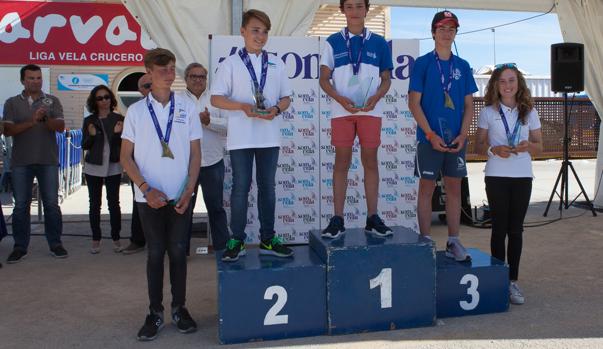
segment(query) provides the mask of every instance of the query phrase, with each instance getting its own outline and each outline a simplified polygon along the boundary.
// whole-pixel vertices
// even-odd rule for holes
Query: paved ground
[[[144,253],[126,256],[112,252],[107,241],[100,255],[88,254],[89,238],[65,237],[64,242],[71,255],[67,260],[56,260],[49,256],[43,237],[33,237],[28,258],[21,263],[0,268],[0,348],[164,348],[206,348],[219,347],[217,339],[216,275],[215,264],[211,255],[193,255],[188,262],[188,306],[200,329],[197,333],[182,336],[169,323],[154,343],[137,343],[134,336],[144,320],[147,303]],[[581,209],[571,208],[563,214],[565,219],[543,226],[526,229],[520,278],[527,300],[524,306],[513,306],[505,313],[439,320],[437,326],[424,328],[332,337],[326,336],[238,345],[231,347],[388,348],[603,348],[603,260],[600,255],[603,248],[603,219]],[[527,222],[534,223],[559,217],[558,211],[553,210],[546,219],[541,216],[553,184],[545,183],[555,179],[559,163],[537,163],[535,188]],[[67,234],[86,234],[89,230],[86,219],[87,201],[78,193],[63,204]],[[463,238],[466,245],[489,251],[489,230],[463,227]],[[479,164],[472,164],[470,170],[472,203],[477,204],[484,198],[481,169]],[[590,195],[594,185],[594,161],[576,161],[575,165]],[[434,234],[439,248],[443,248],[446,227],[434,221]],[[10,250],[13,240],[8,238],[0,242],[0,260],[4,261]],[[41,232],[41,226],[33,225],[35,232]],[[571,184],[570,189],[577,192],[577,186]],[[166,281],[165,295],[170,295]],[[105,221],[104,231],[109,231]]]

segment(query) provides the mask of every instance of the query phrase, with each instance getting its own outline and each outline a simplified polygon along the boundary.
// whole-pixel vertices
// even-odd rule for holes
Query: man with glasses
[[[209,224],[214,250],[224,250],[228,239],[227,218],[223,205],[223,188],[225,168],[223,159],[225,150],[227,127],[227,120],[220,114],[220,110],[210,105],[210,95],[207,91],[207,71],[202,64],[195,62],[188,65],[184,71],[184,75],[187,89],[182,93],[184,97],[190,99],[197,107],[196,112],[200,119],[203,128],[202,153],[202,159],[199,180],[209,220]],[[195,190],[195,195],[192,201],[191,221],[193,213],[198,190],[198,185]],[[189,245],[186,251],[190,250],[190,241],[192,226],[189,230]]]
[[[461,243],[459,237],[461,205],[461,179],[467,175],[465,160],[465,147],[470,125],[474,115],[472,94],[478,90],[469,63],[457,56],[453,55],[451,50],[459,25],[457,16],[448,10],[436,13],[432,21],[431,30],[435,45],[435,49],[417,59],[411,73],[409,88],[409,108],[417,123],[417,137],[418,141],[415,168],[415,175],[419,177],[418,215],[420,234],[431,239],[430,233],[432,208],[431,203],[436,180],[441,172],[446,190],[446,215],[448,226],[448,240],[445,255],[458,261],[465,261],[471,258]]]
[[[11,159],[13,192],[15,203],[13,214],[13,225],[14,248],[7,260],[7,264],[17,263],[27,256],[30,239],[30,208],[34,175],[36,177],[44,208],[44,228],[51,255],[57,258],[65,258],[69,255],[61,243],[62,227],[62,216],[58,200],[58,169],[59,159],[56,132],[64,132],[63,109],[59,99],[42,91],[43,82],[41,68],[36,65],[26,65],[20,69],[20,78],[24,88],[22,93],[7,100],[4,107],[4,135],[13,137],[14,145]]]
[[[146,242],[140,221],[138,210],[135,200],[133,199],[131,225],[131,231],[130,244],[126,248],[122,250],[122,253],[126,255],[133,254],[144,250]],[[139,78],[138,83],[138,91],[142,94],[144,99],[151,91],[152,82],[150,73],[146,73]],[[134,184],[131,180],[131,187],[133,195],[135,195]]]

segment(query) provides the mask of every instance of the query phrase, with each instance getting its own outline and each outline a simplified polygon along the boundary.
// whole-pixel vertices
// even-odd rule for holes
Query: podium
[[[444,251],[438,251],[436,256],[437,264],[437,317],[439,318],[501,312],[507,311],[509,304],[509,269],[503,262],[477,249],[469,248],[468,251],[472,257],[471,261],[465,262],[457,262],[445,256]]]
[[[221,253],[217,253],[219,334],[219,339],[222,344],[321,335],[326,334],[327,325],[326,312],[326,273],[325,264],[306,246],[293,248],[295,254],[293,258],[280,258],[272,256],[260,256],[257,248],[247,248],[247,256],[241,256],[237,262],[221,262]]]
[[[293,246],[295,255],[290,259],[259,255],[259,248],[252,247],[236,262],[221,262],[221,253],[217,251],[219,340],[224,344],[330,334],[334,335],[435,325],[436,317],[462,316],[506,311],[509,306],[508,265],[476,249],[468,249],[473,259],[469,262],[457,262],[445,256],[444,251],[436,252],[434,242],[421,237],[408,228],[393,227],[394,235],[384,238],[365,233],[363,229],[347,229],[345,234],[337,239],[323,239],[317,229],[309,232],[309,246]]]
[[[364,229],[347,229],[344,236],[334,240],[321,238],[319,230],[310,231],[310,246],[327,266],[326,286],[327,294],[328,334],[343,334],[424,326],[429,326],[435,324],[435,292],[436,272],[434,243],[430,240],[422,238],[411,230],[403,227],[393,227],[394,235],[384,238],[365,233]]]

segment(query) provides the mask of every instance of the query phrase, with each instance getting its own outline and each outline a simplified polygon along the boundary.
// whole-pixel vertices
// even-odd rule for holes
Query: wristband
[[[139,185],[138,184],[138,188],[141,189],[142,186],[148,182],[144,181]]]
[[[431,141],[431,139],[435,134],[435,132],[431,131],[426,133],[425,132],[425,136],[428,141]]]
[[[279,106],[277,105],[273,106],[277,109],[277,111],[276,115],[280,115],[281,114],[281,110]]]
[[[147,198],[146,197],[146,196],[152,189],[153,188],[149,185],[147,189],[144,191],[143,192],[143,197]]]
[[[492,146],[489,146],[487,150],[487,155],[490,156],[495,156],[495,155],[492,150]]]

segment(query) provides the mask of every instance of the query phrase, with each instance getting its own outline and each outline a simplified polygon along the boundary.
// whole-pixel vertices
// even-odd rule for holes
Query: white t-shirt
[[[227,150],[255,148],[280,147],[280,135],[281,117],[277,116],[272,120],[267,120],[247,117],[243,111],[237,110],[222,110],[228,120]],[[248,70],[239,55],[236,53],[226,58],[218,67],[211,88],[211,95],[217,95],[224,96],[233,101],[244,103],[254,104],[253,95],[252,80]],[[263,93],[266,100],[265,104],[267,108],[274,106],[281,98],[293,95],[282,59],[270,54],[266,82]],[[261,67],[262,55],[249,54],[250,58],[258,80],[261,80]]]
[[[192,102],[175,93],[175,103],[174,116],[170,138],[168,145],[175,158],[162,157],[162,147],[149,111],[147,105],[147,98],[142,99],[129,107],[127,113],[122,134],[122,138],[134,143],[134,159],[143,178],[150,186],[166,194],[169,199],[176,199],[187,179],[190,155],[190,142],[202,138],[202,131],[198,114],[195,114],[195,106]],[[149,94],[148,98],[151,102],[164,136],[167,124],[171,102],[164,106]],[[147,202],[142,193],[135,185],[135,202]]]
[[[511,154],[509,158],[503,158],[496,155],[490,156],[486,164],[485,171],[485,176],[509,177],[518,178],[533,178],[531,155],[527,152],[521,152],[517,154]],[[508,144],[506,132],[503,122],[498,109],[492,106],[487,106],[481,110],[478,121],[478,127],[487,130],[489,143],[492,147]],[[532,108],[527,117],[527,123],[520,126],[519,142],[529,139],[529,131],[540,129],[541,125],[537,111]],[[516,122],[518,122],[518,109],[501,105],[505,116],[507,120],[510,132],[513,132]]]
[[[203,139],[201,143],[202,159],[201,166],[205,167],[213,165],[223,159],[226,141],[227,129],[227,120],[221,115],[222,111],[210,105],[210,94],[206,88],[202,95],[198,98],[187,89],[181,92],[182,96],[188,98],[195,104],[197,116],[207,108],[210,115],[210,122],[207,126],[202,124],[203,132]]]

